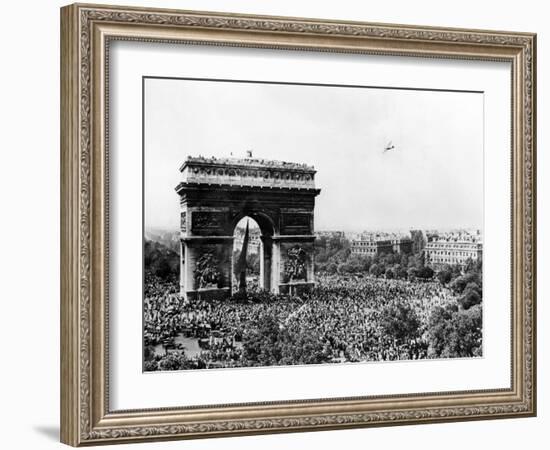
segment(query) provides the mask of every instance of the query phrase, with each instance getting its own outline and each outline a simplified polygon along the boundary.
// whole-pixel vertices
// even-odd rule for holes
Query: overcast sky
[[[483,94],[475,93],[288,85],[185,80],[147,79],[145,83],[145,155],[145,227],[177,229],[179,221],[179,202],[174,189],[180,180],[179,167],[188,155],[245,157],[245,151],[252,148],[254,157],[312,164],[317,169],[316,184],[322,190],[315,203],[315,230],[342,230],[430,228],[482,228],[483,207]],[[384,148],[391,140],[396,149],[384,153]]]

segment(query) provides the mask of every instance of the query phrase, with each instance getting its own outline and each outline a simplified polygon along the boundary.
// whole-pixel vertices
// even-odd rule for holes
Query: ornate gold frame
[[[536,38],[533,34],[320,20],[75,4],[61,8],[61,441],[72,446],[183,438],[192,438],[465,420],[533,416],[536,412],[535,262],[536,258],[535,64]],[[109,41],[114,39],[259,47],[266,48],[508,61],[512,66],[512,305],[512,384],[510,389],[480,391],[415,394],[399,396],[245,404],[241,405],[111,412],[108,405],[107,374],[107,255],[107,151],[106,68]]]

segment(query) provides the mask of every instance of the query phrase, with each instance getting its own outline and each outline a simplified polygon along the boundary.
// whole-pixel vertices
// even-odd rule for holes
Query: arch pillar
[[[261,241],[261,247],[260,270],[260,287],[265,290],[271,291],[272,281],[273,248],[273,240],[271,236],[266,236],[262,235],[260,239]]]
[[[219,299],[229,297],[232,292],[232,275],[231,271],[233,246],[233,236],[218,236],[214,237],[192,236],[181,237],[181,245],[182,251],[180,269],[180,295],[190,300],[199,298],[204,299],[214,298]]]
[[[276,252],[278,261],[277,268],[273,274],[277,279],[278,284],[277,293],[299,295],[312,289],[315,284],[314,267],[314,235],[282,235],[274,238],[277,248]]]

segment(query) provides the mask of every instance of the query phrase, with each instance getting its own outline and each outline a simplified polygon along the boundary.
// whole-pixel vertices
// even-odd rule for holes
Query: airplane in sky
[[[392,143],[392,141],[390,141],[386,146],[384,149],[383,153],[387,153],[385,152],[395,149],[395,147]]]

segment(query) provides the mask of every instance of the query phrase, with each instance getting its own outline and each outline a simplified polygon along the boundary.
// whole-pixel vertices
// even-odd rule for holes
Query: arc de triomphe
[[[258,159],[188,157],[180,168],[182,180],[176,188],[181,204],[180,293],[187,298],[223,298],[231,295],[233,278],[232,273],[233,238],[235,226],[243,217],[248,216],[257,222],[261,231],[260,287],[274,293],[298,293],[314,285],[314,237],[313,227],[315,198],[321,191],[315,188],[315,168],[304,164]]]

